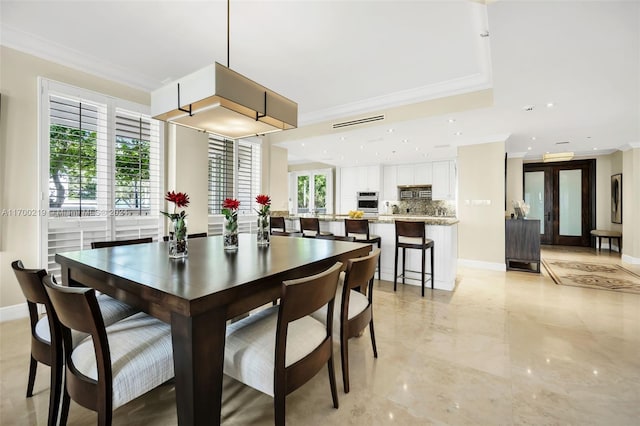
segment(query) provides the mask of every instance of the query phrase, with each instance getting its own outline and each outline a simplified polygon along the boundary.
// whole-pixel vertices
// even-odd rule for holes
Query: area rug
[[[543,259],[542,262],[547,271],[556,284],[608,290],[635,293],[640,294],[640,276],[618,265],[587,262],[568,261],[547,259]]]

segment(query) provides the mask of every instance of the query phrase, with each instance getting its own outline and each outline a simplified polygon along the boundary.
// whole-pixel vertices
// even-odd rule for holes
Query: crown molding
[[[628,151],[628,150],[640,148],[640,142],[630,142],[623,145],[618,148],[621,151]]]
[[[524,158],[526,156],[528,152],[526,151],[524,152],[519,152],[507,153],[507,158],[510,159]]]
[[[149,76],[137,73],[133,73],[130,69],[126,69],[103,60],[95,56],[89,56],[75,50],[51,41],[17,29],[4,24],[1,31],[0,44],[7,47],[65,66],[122,84],[130,87],[148,92],[160,86],[162,82],[157,82]]]

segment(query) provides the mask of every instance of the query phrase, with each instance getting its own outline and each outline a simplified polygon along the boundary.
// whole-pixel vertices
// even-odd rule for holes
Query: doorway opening
[[[523,165],[523,187],[524,201],[530,205],[529,219],[540,219],[540,243],[550,245],[581,246],[587,247],[591,245],[590,231],[595,228],[596,219],[595,168],[595,159],[552,163],[529,163]]]

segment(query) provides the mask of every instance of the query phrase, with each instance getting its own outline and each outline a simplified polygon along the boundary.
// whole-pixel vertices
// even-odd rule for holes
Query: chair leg
[[[284,395],[284,392],[276,392],[276,394],[274,397],[274,402],[275,424],[277,426],[285,426],[285,415],[286,407],[285,405],[286,395]]]
[[[426,266],[426,251],[423,247],[422,252],[421,273],[421,283],[422,287],[421,291],[422,293],[422,297],[424,297],[425,293],[425,276],[426,270],[425,272]]]
[[[378,279],[381,280],[381,256],[378,256]],[[381,248],[381,241],[378,241],[378,248],[382,249]]]
[[[374,326],[373,319],[373,315],[372,318],[369,324],[370,333],[373,350],[374,354],[374,358],[377,358],[378,356],[376,343],[375,338]]]
[[[57,423],[58,413],[63,385],[64,387],[62,376],[63,367],[61,357],[62,359],[62,354],[57,354],[52,361],[51,372],[50,390],[49,413],[48,426],[55,426]]]
[[[27,398],[32,397],[35,380],[37,368],[38,361],[36,361],[31,355],[30,360],[28,382],[26,396]]]
[[[70,396],[67,391],[65,386],[63,391],[62,402],[60,413],[60,426],[66,426],[67,422],[70,403]]]
[[[348,339],[344,337],[341,337],[341,361],[343,381],[344,391],[345,393],[349,393],[350,389],[349,382],[349,373],[348,350]]]
[[[395,252],[395,256],[394,269],[394,292],[396,291],[397,287],[397,279],[398,273],[397,275],[398,269],[398,248],[396,245]]]
[[[433,245],[430,249],[431,259],[431,288],[434,289],[434,281],[435,277],[434,270],[434,247]]]
[[[339,404],[337,390],[336,380],[335,376],[334,359],[332,354],[328,361],[328,370],[331,390],[333,403],[334,408],[339,409]]]
[[[406,248],[403,247],[402,250],[402,283],[404,286],[405,282],[406,268],[405,269],[406,263]]]

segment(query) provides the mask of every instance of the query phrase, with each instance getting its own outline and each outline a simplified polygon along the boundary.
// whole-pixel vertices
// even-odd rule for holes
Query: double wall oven
[[[379,192],[357,192],[357,210],[363,211],[366,214],[378,214],[379,210]]]

